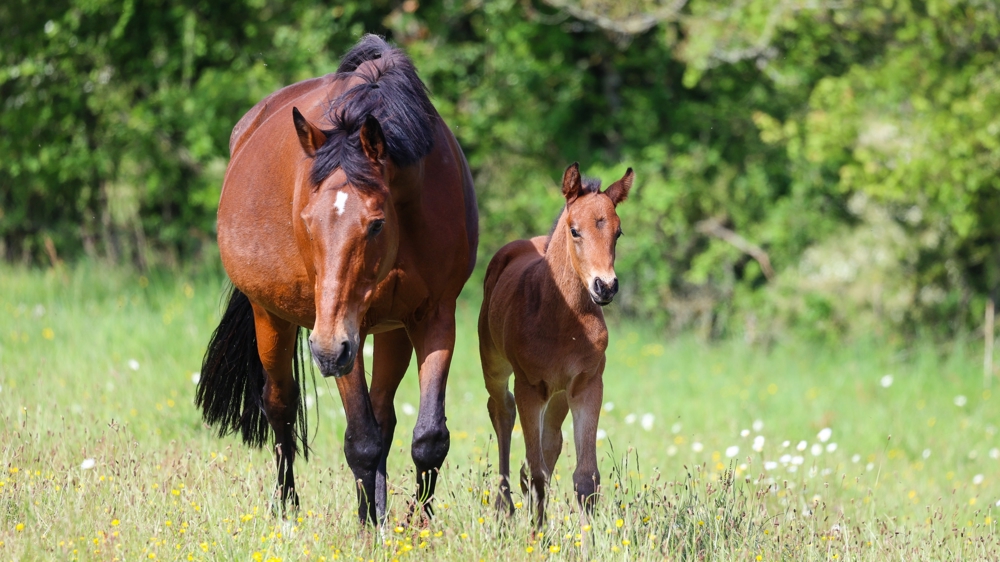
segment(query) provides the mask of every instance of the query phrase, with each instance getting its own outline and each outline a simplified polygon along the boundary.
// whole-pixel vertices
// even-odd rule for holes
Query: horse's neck
[[[551,275],[548,281],[551,285],[548,290],[557,291],[570,308],[579,312],[591,311],[596,306],[591,299],[587,289],[581,281],[573,265],[571,255],[571,242],[566,232],[565,211],[560,217],[548,243],[545,255],[545,260]]]
[[[424,179],[424,160],[422,159],[416,163],[405,168],[398,168],[395,173],[389,186],[390,191],[392,195],[394,203],[398,205],[411,203],[419,199],[423,189]]]

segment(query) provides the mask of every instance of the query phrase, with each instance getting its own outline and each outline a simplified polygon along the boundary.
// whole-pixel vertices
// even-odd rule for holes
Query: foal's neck
[[[565,207],[558,219],[548,242],[544,258],[551,274],[551,280],[554,288],[560,293],[567,304],[573,309],[581,312],[599,308],[594,304],[586,287],[581,281],[572,261],[572,240],[567,233],[566,220],[566,212]]]

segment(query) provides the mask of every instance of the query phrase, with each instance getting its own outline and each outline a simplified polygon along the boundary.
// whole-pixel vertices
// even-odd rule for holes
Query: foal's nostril
[[[610,290],[611,294],[613,295],[617,294],[619,287],[618,279],[614,278],[611,285]]]
[[[596,276],[593,283],[593,290],[594,294],[602,296],[605,294],[606,286],[602,279]]]

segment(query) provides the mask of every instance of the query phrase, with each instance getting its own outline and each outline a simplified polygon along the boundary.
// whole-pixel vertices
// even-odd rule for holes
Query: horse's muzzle
[[[332,350],[323,349],[310,339],[309,344],[313,359],[324,377],[333,377],[338,378],[346,375],[353,370],[356,358],[357,348],[348,340],[344,340],[332,346]]]

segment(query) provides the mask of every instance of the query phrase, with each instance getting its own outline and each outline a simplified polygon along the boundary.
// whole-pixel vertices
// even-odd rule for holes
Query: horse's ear
[[[294,124],[297,132],[300,143],[305,153],[310,157],[314,156],[319,149],[327,140],[326,135],[317,127],[304,118],[297,108],[293,107],[292,115]]]
[[[562,192],[568,204],[572,203],[580,194],[582,187],[582,182],[578,163],[574,162],[565,170],[562,183]]]
[[[623,177],[608,187],[605,193],[612,201],[615,206],[626,200],[634,180],[634,172],[630,166]]]
[[[361,128],[360,133],[360,141],[362,149],[371,162],[379,167],[386,162],[387,154],[386,142],[382,128],[377,118],[369,114]]]

